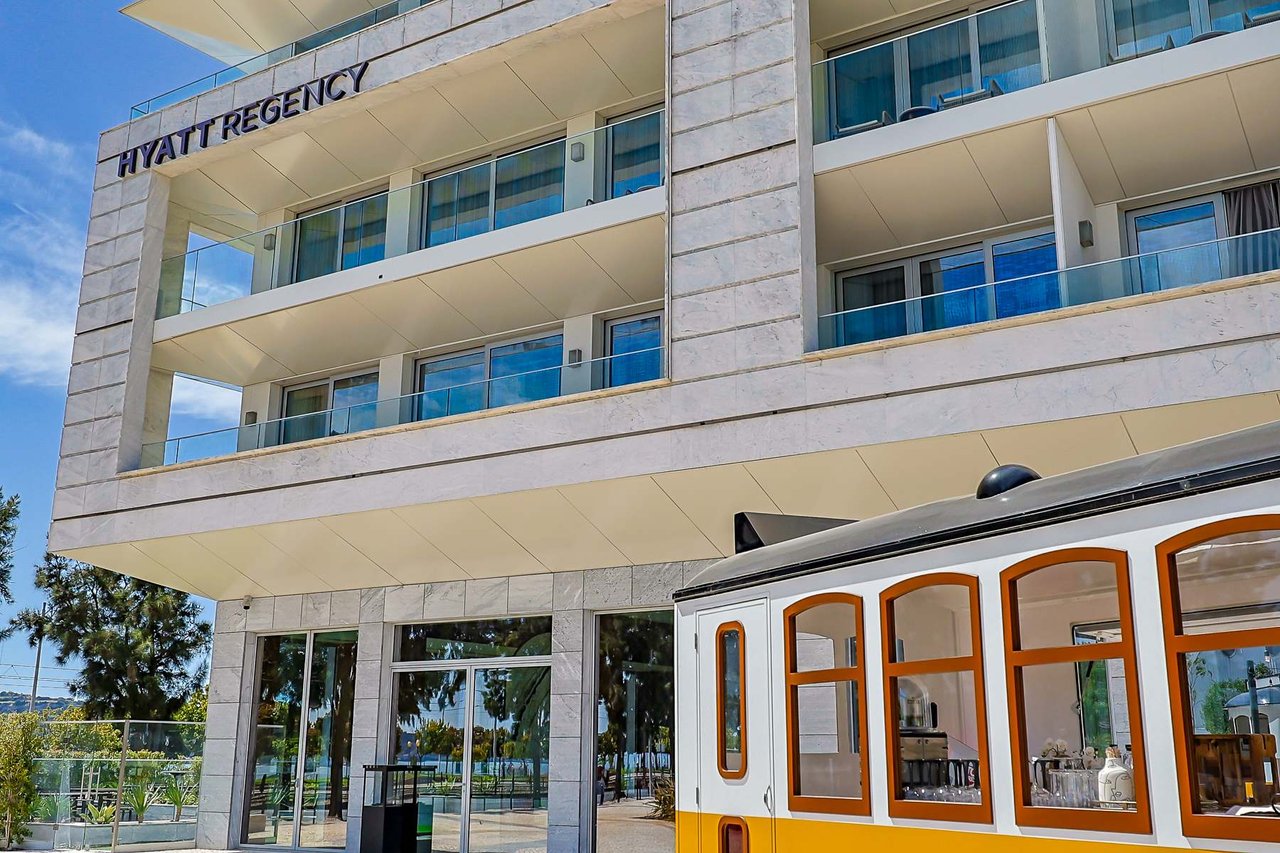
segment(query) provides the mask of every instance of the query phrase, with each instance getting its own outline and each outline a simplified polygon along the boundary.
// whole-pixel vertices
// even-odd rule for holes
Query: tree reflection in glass
[[[545,852],[547,840],[547,791],[550,724],[550,667],[480,670],[476,672],[473,714],[471,804],[468,849],[474,853],[512,850]]]
[[[260,673],[257,687],[250,784],[247,800],[247,817],[242,837],[245,843],[293,846],[294,802],[306,648],[305,634],[264,637],[259,646]]]
[[[674,851],[674,812],[673,757],[674,688],[673,612],[667,611],[601,615],[598,620],[598,690],[595,703],[597,726],[594,790],[597,851]]]
[[[429,842],[431,850],[455,853],[460,847],[466,715],[467,675],[464,670],[437,670],[397,673],[397,726],[395,747],[395,762],[405,764],[419,764],[423,771],[418,810],[418,840]]]

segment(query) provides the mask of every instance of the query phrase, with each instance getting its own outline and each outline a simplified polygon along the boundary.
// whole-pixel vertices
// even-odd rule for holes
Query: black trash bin
[[[360,853],[431,853],[431,811],[429,798],[425,815],[419,805],[419,784],[420,770],[417,765],[365,765],[365,796],[361,821]],[[427,825],[419,826],[424,816]]]

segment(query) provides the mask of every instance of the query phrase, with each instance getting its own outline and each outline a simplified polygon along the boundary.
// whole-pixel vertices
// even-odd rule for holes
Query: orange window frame
[[[717,768],[721,777],[727,780],[740,780],[746,777],[747,769],[746,649],[745,630],[741,622],[733,621],[721,625],[717,628],[715,636],[716,661],[717,731]],[[725,712],[727,705],[725,692],[726,682],[726,666],[723,639],[726,634],[735,632],[738,636],[738,692],[740,755],[740,768],[731,771],[727,766],[727,734],[725,724]]]
[[[748,824],[741,818],[726,816],[720,819],[717,829],[717,853],[728,853],[728,835],[727,831],[730,827],[739,828],[741,835],[741,853],[750,853],[750,836]]]
[[[1045,553],[1020,562],[1001,573],[1001,585],[1007,686],[1011,709],[1009,720],[1014,777],[1016,823],[1025,826],[1150,834],[1151,824],[1132,608],[1128,553],[1106,548],[1076,548]],[[1022,669],[1028,666],[1096,661],[1118,659],[1124,664],[1133,758],[1136,810],[1074,809],[1031,806],[1030,757],[1026,752],[1026,728]],[[1016,583],[1040,570],[1073,562],[1109,563],[1115,567],[1121,641],[1078,646],[1074,645],[1021,650]]]
[[[783,615],[786,633],[784,647],[786,691],[786,719],[788,770],[788,807],[793,811],[865,816],[871,816],[869,761],[869,747],[867,741],[867,713],[865,681],[865,638],[862,599],[856,595],[841,593],[823,593],[806,598],[787,607]],[[797,709],[798,688],[804,685],[829,682],[854,683],[857,689],[857,707],[860,723],[860,760],[863,796],[858,798],[807,796],[799,793],[799,725]],[[802,672],[797,672],[797,643],[796,618],[805,611],[826,604],[844,604],[853,606],[856,635],[853,666]]]
[[[1280,515],[1256,515],[1218,521],[1188,530],[1157,545],[1156,552],[1173,727],[1180,809],[1184,834],[1190,837],[1275,843],[1280,839],[1280,821],[1200,814],[1192,808],[1193,798],[1198,799],[1193,743],[1194,729],[1188,725],[1193,710],[1185,670],[1178,659],[1184,655],[1221,649],[1280,645],[1280,628],[1260,628],[1222,631],[1200,634],[1183,634],[1181,605],[1176,577],[1176,557],[1183,550],[1226,536],[1249,532],[1280,531]]]
[[[986,695],[982,650],[981,618],[978,577],[958,573],[943,572],[921,575],[907,579],[881,592],[881,600],[886,732],[889,741],[888,766],[889,813],[891,817],[973,823],[992,823],[993,817]],[[901,781],[899,777],[900,734],[898,726],[897,679],[903,677],[917,675],[934,675],[969,671],[973,679],[978,745],[980,804],[968,804],[907,800],[901,797]],[[896,639],[893,602],[907,594],[932,586],[960,586],[969,590],[971,629],[971,652],[970,656],[901,662],[893,661]]]

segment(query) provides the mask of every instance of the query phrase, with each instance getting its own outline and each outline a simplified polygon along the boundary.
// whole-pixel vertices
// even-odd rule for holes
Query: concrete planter
[[[22,845],[22,849],[34,850],[67,849],[107,849],[111,847],[112,829],[111,824],[89,824],[78,821],[58,824],[32,824],[32,833]],[[194,816],[177,822],[170,820],[152,820],[139,824],[135,822],[121,822],[119,829],[119,846],[147,845],[169,850],[176,845],[194,844],[196,823]]]

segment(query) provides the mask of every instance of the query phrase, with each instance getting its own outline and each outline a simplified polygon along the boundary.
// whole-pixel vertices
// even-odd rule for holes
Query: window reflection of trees
[[[669,611],[600,615],[598,645],[597,748],[596,803],[654,796],[654,788],[672,776],[674,700],[673,614]]]
[[[551,616],[532,616],[486,620],[408,625],[401,627],[399,657],[400,661],[431,661],[458,660],[495,657],[519,657],[549,655],[551,651]]]

